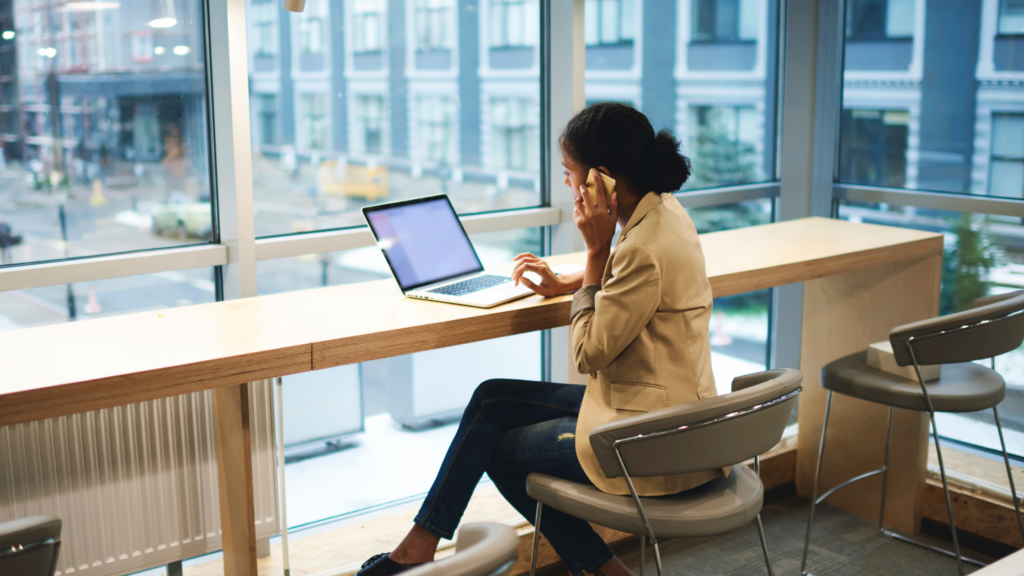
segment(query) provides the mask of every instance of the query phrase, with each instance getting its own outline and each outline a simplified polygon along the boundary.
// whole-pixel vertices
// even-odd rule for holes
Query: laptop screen
[[[400,286],[404,291],[467,274],[483,271],[483,267],[451,204],[444,195],[411,202],[363,209],[365,216]]]

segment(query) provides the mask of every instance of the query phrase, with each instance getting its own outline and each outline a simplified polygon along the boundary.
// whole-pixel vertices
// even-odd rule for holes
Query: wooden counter
[[[0,333],[0,348],[4,355],[0,392],[0,426],[216,388],[221,488],[247,481],[242,470],[249,470],[247,400],[245,382],[568,325],[571,295],[547,299],[534,296],[487,310],[405,299],[391,279]],[[806,475],[816,456],[824,398],[817,379],[822,364],[884,338],[891,326],[936,315],[943,241],[940,234],[818,218],[813,218],[701,235],[713,295],[719,297],[798,282],[806,282],[802,369],[807,380],[800,404],[800,452],[798,458],[798,490],[809,494]],[[826,466],[823,485],[827,488],[835,474],[845,474],[881,457],[884,429],[874,431],[883,408],[836,400],[833,421],[838,433],[830,434],[827,458],[834,457],[843,465]],[[907,471],[895,469],[890,481],[892,514],[887,519],[897,528],[915,530],[920,506],[901,498],[923,489],[926,428],[919,413],[899,414],[894,439],[894,462],[904,462]],[[228,574],[255,574],[255,547],[242,523],[252,517],[252,498],[238,489],[221,501]],[[829,502],[863,514],[861,503],[843,500],[842,490]],[[582,253],[548,258],[552,264],[583,264]],[[861,499],[872,489],[848,489]]]

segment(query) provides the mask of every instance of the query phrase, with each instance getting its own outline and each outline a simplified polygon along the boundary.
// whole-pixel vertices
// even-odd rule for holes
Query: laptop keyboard
[[[513,280],[509,277],[494,275],[482,275],[470,279],[429,290],[430,293],[435,293],[450,296],[460,296],[510,282]]]

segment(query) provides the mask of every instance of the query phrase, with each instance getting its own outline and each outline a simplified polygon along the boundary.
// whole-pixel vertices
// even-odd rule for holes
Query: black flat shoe
[[[421,565],[423,563],[409,564],[403,564],[395,562],[389,558],[389,553],[382,553],[373,556],[363,563],[360,571],[353,576],[389,576],[401,573]]]

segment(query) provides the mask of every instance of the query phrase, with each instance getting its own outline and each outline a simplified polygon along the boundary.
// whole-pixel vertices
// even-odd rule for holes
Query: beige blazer
[[[588,434],[597,426],[661,408],[717,396],[710,357],[709,324],[712,312],[712,297],[700,241],[690,217],[672,194],[646,194],[622,231],[608,261],[600,286],[586,285],[574,296],[571,325],[573,351],[578,372],[590,374],[576,429],[576,452],[585,472],[594,485],[608,494],[629,494],[624,478],[607,479],[593,452]],[[649,496],[672,494],[703,484],[723,473],[722,468],[703,472],[658,477],[632,478],[639,495]]]

